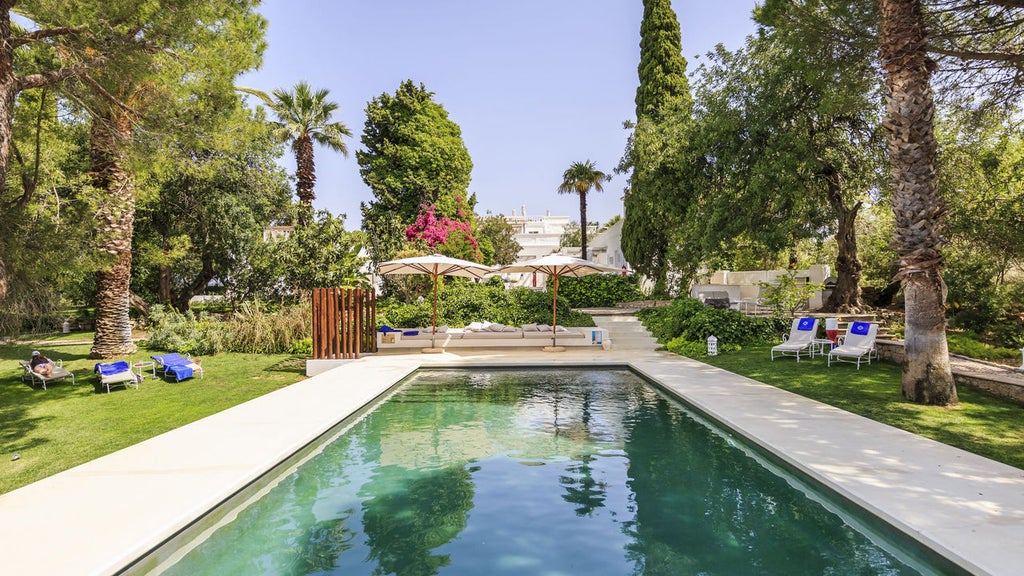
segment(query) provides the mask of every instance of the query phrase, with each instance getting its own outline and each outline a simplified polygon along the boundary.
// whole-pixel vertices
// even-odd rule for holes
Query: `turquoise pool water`
[[[626,370],[433,371],[417,373],[396,394],[267,490],[265,494],[184,554],[165,574],[382,575],[627,575],[893,575],[942,573],[908,545],[900,544],[790,476],[773,471],[761,457]]]

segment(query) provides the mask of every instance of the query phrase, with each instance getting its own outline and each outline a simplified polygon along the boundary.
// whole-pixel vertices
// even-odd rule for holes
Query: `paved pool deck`
[[[954,561],[972,574],[1012,575],[1024,572],[1024,471],[995,462],[682,357],[654,351],[570,349],[563,352],[461,350],[457,353],[376,355],[364,357],[298,383],[4,495],[0,495],[0,572],[13,575],[116,574],[203,514],[253,482],[264,471],[298,451],[346,417],[389,390],[397,382],[420,367],[550,366],[627,366],[658,383],[707,414]]]

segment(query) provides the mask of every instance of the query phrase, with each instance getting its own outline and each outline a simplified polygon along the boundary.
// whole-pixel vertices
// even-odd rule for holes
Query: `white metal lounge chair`
[[[193,377],[195,373],[199,373],[200,379],[204,377],[203,370],[200,364],[191,358],[190,353],[183,356],[177,353],[171,353],[159,355],[151,355],[151,359],[155,361],[158,369],[162,372],[164,376],[173,376],[177,382]]]
[[[138,381],[130,363],[126,361],[108,363],[99,363],[95,365],[94,371],[99,377],[101,385],[105,386],[107,392],[109,395],[111,386],[123,386],[127,389],[128,387],[133,386],[138,390]]]
[[[872,358],[877,358],[877,353],[875,349],[875,342],[879,326],[875,323],[854,322],[849,327],[841,345],[831,350],[828,356],[828,365],[831,366],[831,361],[856,363],[858,371],[862,360],[869,364]]]
[[[22,381],[26,382],[30,382],[34,385],[36,382],[40,382],[44,390],[46,390],[48,382],[55,380],[62,380],[68,377],[72,378],[72,383],[75,384],[75,377],[73,373],[63,368],[63,364],[62,360],[56,360],[52,362],[53,368],[50,376],[44,376],[32,370],[31,361],[18,361],[23,368]]]
[[[817,318],[804,317],[793,319],[790,333],[783,336],[784,342],[771,348],[771,359],[774,360],[775,355],[784,356],[795,356],[799,363],[802,352],[813,358],[812,340],[816,337],[819,322]]]

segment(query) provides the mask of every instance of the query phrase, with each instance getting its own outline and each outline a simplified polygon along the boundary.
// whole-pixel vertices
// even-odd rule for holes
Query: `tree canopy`
[[[664,201],[679,181],[679,175],[665,158],[672,156],[668,149],[678,143],[671,137],[681,137],[680,126],[692,104],[686,72],[686,62],[681,53],[681,38],[678,20],[669,0],[645,0],[641,25],[640,62],[638,66],[639,83],[635,97],[636,121],[623,158],[617,168],[619,172],[631,172],[629,187],[626,191],[622,242],[624,255],[635,270],[656,280],[655,293],[665,293],[669,242],[667,231],[672,225],[671,215],[663,209]]]
[[[377,261],[389,258],[397,248],[405,227],[415,222],[422,208],[431,205],[438,217],[456,218],[460,209],[472,212],[476,203],[475,197],[468,192],[472,163],[458,125],[449,119],[447,111],[433,99],[434,93],[427,91],[424,85],[417,85],[406,79],[393,94],[383,93],[369,102],[366,108],[366,120],[361,141],[365,149],[356,153],[362,179],[370,188],[375,199],[361,205],[364,227],[370,237],[375,238],[371,247]]]

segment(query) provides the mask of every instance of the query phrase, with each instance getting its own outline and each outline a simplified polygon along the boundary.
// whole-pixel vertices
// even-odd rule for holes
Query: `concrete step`
[[[634,316],[630,315],[619,315],[615,316],[594,316],[595,323],[603,321],[607,323],[640,323],[640,320]]]

